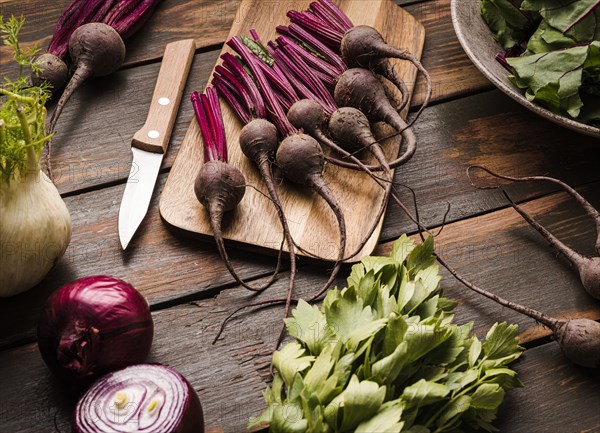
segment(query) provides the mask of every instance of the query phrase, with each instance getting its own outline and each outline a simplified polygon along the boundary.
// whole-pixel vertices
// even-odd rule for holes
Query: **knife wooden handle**
[[[194,39],[188,39],[167,44],[158,76],[148,116],[144,125],[139,131],[134,134],[132,141],[132,146],[146,151],[157,153],[166,153],[172,131],[196,47]]]

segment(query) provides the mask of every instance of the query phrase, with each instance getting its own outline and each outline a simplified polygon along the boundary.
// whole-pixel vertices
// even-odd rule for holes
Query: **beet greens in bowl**
[[[596,28],[596,22],[600,17],[600,2],[584,0],[570,3],[558,0],[484,0],[464,1],[452,0],[453,23],[459,40],[465,51],[475,65],[492,83],[509,96],[532,111],[562,126],[596,137],[600,137],[600,86],[600,27]]]

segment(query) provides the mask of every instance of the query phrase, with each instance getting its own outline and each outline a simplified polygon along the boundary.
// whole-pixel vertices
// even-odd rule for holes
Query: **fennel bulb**
[[[68,210],[57,189],[41,170],[40,159],[44,144],[51,138],[45,131],[46,110],[44,105],[49,96],[48,85],[30,86],[23,74],[23,66],[33,67],[34,50],[22,51],[18,45],[17,36],[25,20],[12,17],[5,23],[0,15],[0,30],[4,43],[13,49],[15,61],[19,64],[20,76],[14,81],[4,77],[4,84],[0,89],[0,297],[8,297],[28,290],[40,282],[63,255],[71,239],[71,220]]]

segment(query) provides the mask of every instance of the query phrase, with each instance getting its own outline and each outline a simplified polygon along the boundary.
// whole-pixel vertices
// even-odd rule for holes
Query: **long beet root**
[[[210,87],[206,89],[206,94],[201,96],[196,91],[192,94],[191,98],[204,142],[204,157],[205,163],[201,168],[195,180],[194,189],[195,194],[200,203],[207,209],[217,248],[228,270],[237,283],[251,291],[262,291],[269,287],[275,280],[279,271],[280,263],[279,259],[274,273],[267,282],[257,287],[252,286],[242,280],[237,274],[230,260],[225,247],[222,232],[222,220],[225,213],[235,209],[245,194],[246,181],[243,175],[238,169],[227,163],[227,144],[224,131],[222,115],[216,91]]]
[[[86,80],[91,77],[99,77],[107,75],[117,70],[123,63],[126,51],[123,40],[113,28],[105,24],[99,23],[91,23],[82,26],[73,32],[69,44],[69,53],[75,64],[75,71],[60,99],[51,117],[48,129],[49,132],[53,132],[57,121],[65,106],[75,90]]]
[[[286,178],[295,183],[310,187],[328,203],[337,219],[340,239],[338,257],[325,287],[327,288],[332,284],[340,269],[345,254],[346,240],[346,225],[343,213],[336,199],[324,180],[322,175],[324,167],[324,155],[320,145],[314,138],[306,134],[291,134],[281,142],[276,154],[276,162]]]
[[[385,122],[401,133],[406,142],[406,150],[400,157],[388,164],[390,168],[395,168],[409,161],[417,150],[416,139],[412,130],[395,110],[390,103],[381,83],[371,71],[361,68],[354,68],[346,71],[339,78],[334,91],[334,98],[339,107],[352,107],[361,111],[372,122]],[[350,122],[357,115],[350,112],[341,112],[345,116],[351,116],[344,123]],[[350,164],[336,160],[335,163],[348,168],[355,168]],[[370,170],[381,170],[385,167],[377,166],[368,166]],[[336,125],[332,125],[335,130]]]
[[[504,189],[501,190],[513,208],[533,227],[549,242],[551,246],[564,255],[577,270],[584,288],[593,298],[600,299],[600,257],[588,257],[581,254],[566,245],[557,238],[513,201]],[[597,237],[595,245],[597,252],[600,241],[598,229],[600,231],[600,215],[596,209],[576,191],[571,187],[560,180],[549,177],[541,176],[532,176],[519,178],[498,174],[486,168],[479,166],[472,166],[467,169],[467,174],[472,184],[476,187],[482,189],[497,189],[501,187],[497,185],[489,186],[476,186],[471,177],[471,171],[474,169],[479,169],[497,178],[513,181],[538,181],[538,180],[551,182],[563,188],[583,206],[587,214],[593,218],[596,226],[597,233]]]
[[[433,88],[431,78],[428,72],[414,55],[407,51],[398,49],[387,44],[381,34],[375,28],[368,26],[360,25],[352,28],[345,33],[341,43],[341,56],[349,68],[360,67],[369,69],[384,76],[397,85],[400,83],[404,84],[401,79],[395,72],[389,62],[388,58],[395,58],[408,61],[412,63],[424,77],[426,81],[426,96],[421,107],[413,119],[411,123],[415,122],[423,111],[428,105],[430,101]],[[405,102],[404,98],[400,105]]]
[[[575,319],[561,319],[553,318],[533,309],[507,300],[483,289],[468,281],[451,267],[438,255],[437,259],[457,280],[470,289],[506,307],[530,317],[546,326],[551,330],[563,353],[570,361],[581,366],[591,368],[600,368],[600,323],[585,318]]]

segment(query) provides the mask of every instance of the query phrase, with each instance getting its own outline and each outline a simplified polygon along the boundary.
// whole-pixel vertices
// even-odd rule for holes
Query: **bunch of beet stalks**
[[[244,125],[240,137],[240,147],[243,153],[255,163],[267,187],[269,197],[277,211],[292,263],[286,305],[286,316],[292,299],[293,283],[296,271],[295,254],[297,250],[315,257],[319,256],[304,249],[292,239],[270,166],[275,163],[287,180],[310,188],[328,204],[337,222],[339,233],[339,248],[334,266],[325,285],[310,297],[311,302],[318,299],[333,283],[344,261],[358,254],[373,233],[385,211],[393,185],[392,170],[409,161],[416,151],[416,139],[410,125],[398,114],[408,103],[410,94],[407,87],[390,63],[391,58],[409,61],[424,75],[427,85],[427,96],[414,121],[429,102],[432,87],[429,74],[412,54],[387,45],[377,30],[367,26],[355,26],[341,10],[329,0],[321,0],[311,3],[309,11],[289,11],[291,24],[276,28],[280,34],[275,40],[264,43],[253,29],[249,37],[241,36],[233,38],[226,43],[234,52],[222,54],[222,63],[216,67],[212,86],[202,98],[197,95],[191,96],[196,108],[204,96],[210,100],[215,90],[229,105]],[[385,191],[384,199],[371,226],[355,251],[346,251],[346,225],[344,216],[336,198],[322,176],[326,160],[347,169],[366,171]],[[219,251],[232,275],[240,283],[223,247],[221,219],[214,219],[214,203],[221,203],[218,209],[232,209],[237,205],[236,196],[216,189],[211,190],[212,196],[197,193],[199,184],[232,184],[228,170],[210,170],[210,176],[206,176],[203,169],[196,181],[196,195],[208,211]],[[371,129],[371,122],[383,122],[395,129],[395,135],[402,135],[405,145],[399,157],[390,162]],[[211,128],[219,128],[219,123],[204,111],[198,119],[206,148]],[[372,154],[377,164],[366,165],[354,155],[361,151]],[[383,82],[398,88],[398,101],[389,98]],[[254,290],[264,290],[267,285],[255,289],[243,283],[244,287]],[[213,179],[225,175],[225,180]]]
[[[66,83],[70,72],[71,76],[50,118],[47,128],[49,133],[54,132],[56,124],[66,104],[76,89],[89,78],[109,75],[121,67],[125,58],[125,46],[124,41],[138,31],[148,20],[161,0],[73,0],[57,21],[53,36],[46,52],[37,58],[38,71],[32,73],[31,80],[36,85],[46,82],[50,84],[54,90],[58,90]],[[46,157],[46,163],[49,175],[52,180],[52,173],[50,156],[51,148],[50,140]]]
[[[237,55],[227,53],[222,56],[222,63],[216,68],[212,84],[218,93],[229,105],[244,125],[240,138],[240,146],[244,154],[256,163],[269,191],[269,195],[278,211],[288,247],[292,254],[295,249],[314,255],[295,243],[289,232],[270,167],[273,161],[289,181],[310,187],[328,203],[338,222],[340,241],[337,261],[325,286],[309,297],[309,301],[317,301],[331,285],[344,260],[357,254],[373,232],[375,225],[367,232],[359,249],[353,253],[345,251],[345,222],[340,207],[322,177],[325,160],[346,169],[364,170],[386,193],[376,221],[380,219],[390,199],[394,200],[422,232],[432,233],[419,221],[418,210],[414,217],[394,190],[391,170],[408,162],[416,152],[416,138],[410,128],[430,101],[432,87],[429,75],[413,54],[388,46],[376,29],[366,26],[356,26],[329,0],[312,2],[308,11],[288,11],[291,24],[277,27],[280,36],[264,44],[253,30],[249,37],[235,37],[226,43]],[[439,262],[466,287],[505,306],[530,317],[549,328],[567,358],[581,366],[600,368],[600,323],[587,319],[570,319],[552,318],[538,311],[504,299],[477,286],[463,277],[438,255]],[[600,263],[598,258],[585,257],[569,249],[511,200],[512,206],[578,269],[584,288],[593,296],[597,298],[600,284]],[[391,57],[411,62],[426,79],[427,91],[424,103],[408,125],[398,113],[408,103],[409,93],[405,84],[392,68]],[[371,123],[383,122],[393,127],[403,137],[404,149],[396,160],[388,161],[379,141],[372,134]],[[558,184],[574,197],[594,219],[600,231],[600,214],[572,188],[556,179],[544,177],[514,178],[486,172],[509,181],[528,181],[543,180]],[[245,308],[286,303],[285,316],[291,303],[298,302],[292,298],[295,258],[287,297],[250,304],[232,312],[222,325],[216,341],[230,318]],[[390,101],[382,83],[382,77],[397,88],[402,95],[399,101]],[[372,153],[377,164],[369,165],[357,158],[356,154],[362,150]],[[212,199],[201,200],[209,210]],[[219,237],[221,232],[219,227],[213,229]],[[330,152],[326,157],[322,147]],[[214,199],[220,200],[219,192]]]

